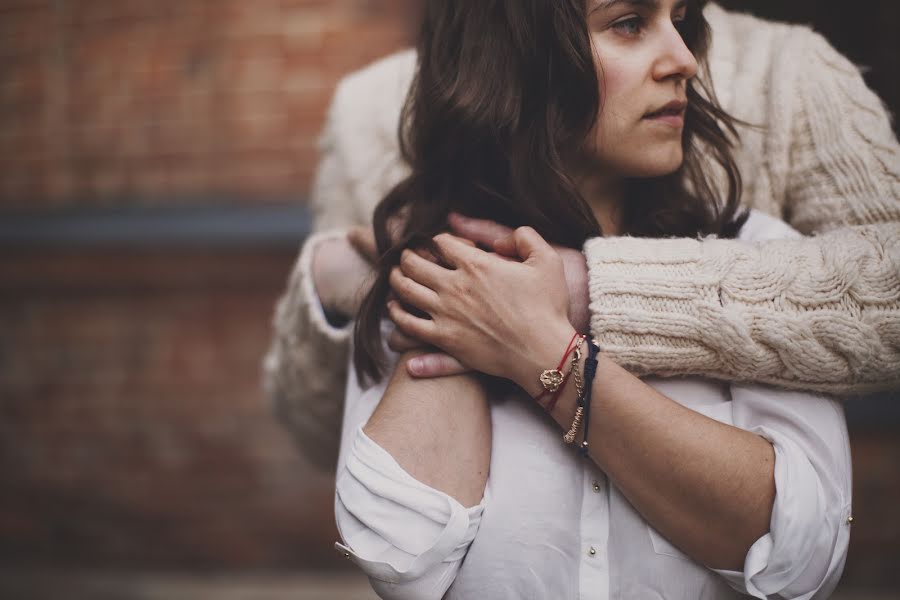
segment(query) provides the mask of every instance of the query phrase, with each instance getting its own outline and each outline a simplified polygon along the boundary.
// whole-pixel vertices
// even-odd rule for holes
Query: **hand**
[[[312,264],[312,274],[315,288],[326,313],[344,320],[355,318],[362,299],[371,287],[374,270],[372,266],[378,256],[372,228],[359,226],[350,229],[346,237],[330,239],[323,242],[316,248]]]
[[[449,269],[429,261],[411,250],[402,252],[400,265],[391,270],[390,279],[392,290],[401,301],[430,315],[431,319],[416,317],[394,300],[388,304],[389,315],[403,333],[440,348],[468,367],[520,383],[534,380],[535,365],[544,365],[550,352],[555,354],[564,349],[573,332],[567,316],[569,302],[562,257],[530,227],[522,227],[494,244],[500,254],[525,257],[522,263],[480,250],[451,234],[441,233],[433,239]]]
[[[559,254],[564,264],[566,283],[570,302],[568,312],[569,321],[576,330],[583,332],[589,330],[590,322],[588,282],[588,272],[585,257],[580,251],[570,248],[551,244],[552,248]],[[454,234],[502,254],[504,249],[496,246],[495,241],[511,237],[513,229],[489,220],[471,218],[454,212],[449,215],[448,222]],[[525,257],[507,254],[507,255],[522,261]]]
[[[349,229],[345,238],[337,238],[324,241],[316,248],[312,263],[312,274],[315,288],[326,313],[344,320],[355,319],[362,300],[369,291],[373,283],[374,271],[373,266],[378,258],[378,251],[372,226],[354,226]],[[388,230],[394,237],[402,224],[405,212],[388,219]]]
[[[421,354],[407,360],[406,365],[407,372],[411,377],[428,378],[449,376],[466,373],[472,371],[453,357],[443,352],[435,351]],[[388,338],[388,347],[394,351],[402,354],[407,351],[429,349],[428,345],[417,338],[405,334],[399,328],[395,327]],[[437,265],[437,260],[428,250],[420,249],[413,251],[423,258]],[[463,240],[466,244],[474,247],[474,242]]]
[[[550,245],[563,259],[567,287],[570,299],[568,314],[569,320],[575,329],[583,332],[588,330],[590,324],[588,284],[588,273],[585,259],[582,253],[573,249],[556,245]],[[454,234],[471,242],[479,244],[496,252],[503,249],[495,247],[495,241],[512,236],[513,229],[499,224],[493,221],[466,217],[458,213],[451,213],[448,222]],[[453,375],[470,371],[462,363],[445,353],[428,353],[407,361],[407,370],[411,376],[427,378]],[[389,341],[389,347],[399,352],[422,347],[423,343],[402,333],[399,329],[395,329]],[[522,256],[511,256],[522,261]]]

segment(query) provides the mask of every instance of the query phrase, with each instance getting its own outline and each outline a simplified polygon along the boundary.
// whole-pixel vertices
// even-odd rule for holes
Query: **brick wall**
[[[408,43],[412,29],[414,0],[37,0],[7,0],[0,4],[0,206],[7,209],[138,202],[172,202],[195,197],[258,199],[303,198],[315,161],[314,140],[335,82],[341,74]]]
[[[314,140],[335,81],[343,73],[410,42],[419,0],[6,0],[0,4],[0,206],[7,208],[50,208],[65,204],[171,203],[187,199],[233,197],[249,200],[302,198],[308,186],[315,159]],[[792,2],[725,0],[725,4],[783,18],[816,23],[845,53],[872,68],[869,79],[895,111],[900,104],[900,83],[895,76],[898,42],[892,31],[900,19],[897,3],[876,3],[849,15],[845,3],[808,0]]]
[[[259,389],[259,363],[267,344],[273,298],[280,292],[293,256],[282,251],[154,252],[37,253],[0,264],[0,530],[0,564],[43,563],[70,566],[167,567],[172,568],[310,566],[328,564],[335,535],[327,511],[332,502],[330,477],[315,473],[295,451],[288,435],[275,421]]]
[[[344,566],[332,553],[331,478],[317,474],[294,452],[287,434],[274,423],[259,389],[259,361],[268,341],[271,310],[297,248],[187,249],[152,248],[0,250],[0,563],[120,567],[229,568]],[[6,0],[0,3],[0,212],[212,202],[303,201],[314,163],[314,139],[338,76],[410,41],[418,0]],[[900,520],[893,509],[900,494],[900,437],[895,429],[853,429],[857,521],[847,573],[849,583],[898,582],[895,566],[900,558]],[[884,2],[861,17],[879,32],[897,6]],[[801,19],[810,2],[798,2],[792,15],[782,2],[756,3],[777,16]],[[897,106],[896,86],[876,68],[871,79],[892,106]],[[834,32],[858,31],[843,14],[826,7]],[[867,54],[853,56],[871,65],[894,64],[897,53]]]
[[[189,568],[341,565],[330,550],[336,535],[330,516],[331,482],[298,457],[286,432],[275,423],[259,388],[259,364],[269,338],[272,309],[296,254],[297,244],[260,249],[146,248],[0,248],[0,563]],[[0,212],[11,213],[206,203],[303,201],[315,162],[315,138],[338,77],[410,42],[415,20],[415,0],[7,0],[0,3]]]

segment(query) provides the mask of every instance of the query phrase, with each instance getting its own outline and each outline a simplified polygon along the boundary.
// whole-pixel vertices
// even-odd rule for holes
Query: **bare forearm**
[[[753,542],[768,531],[774,499],[774,450],[768,441],[752,433],[721,423],[689,409],[666,397],[601,354],[593,386],[589,430],[589,454],[650,524],[694,559],[712,568],[741,570],[745,556]],[[571,381],[566,387],[552,415],[564,432],[568,430],[575,414],[576,392]],[[525,388],[536,395],[538,390]]]
[[[402,356],[381,401],[364,429],[365,433],[394,457],[404,470],[418,480],[453,497],[466,507],[477,505],[482,498],[489,470],[491,447],[491,424],[487,396],[481,382],[476,375],[470,374],[424,380],[411,378],[403,367],[407,359],[422,352],[408,352]]]

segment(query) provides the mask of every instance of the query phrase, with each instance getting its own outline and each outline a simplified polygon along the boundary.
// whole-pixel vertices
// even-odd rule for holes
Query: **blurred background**
[[[275,421],[260,390],[260,361],[268,343],[272,310],[309,225],[304,205],[316,161],[315,140],[338,77],[413,41],[418,0],[0,0],[0,598],[372,598],[365,581],[333,548],[333,476],[313,471]],[[854,527],[840,598],[895,598],[900,580],[900,393],[848,401],[854,461]],[[813,25],[866,70],[866,78],[895,115],[899,109],[900,4],[874,1],[721,1],[723,6]]]

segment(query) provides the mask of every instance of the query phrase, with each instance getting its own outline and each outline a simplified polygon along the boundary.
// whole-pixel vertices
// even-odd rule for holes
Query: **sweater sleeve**
[[[320,469],[333,470],[338,448],[337,433],[340,428],[351,325],[334,326],[326,317],[313,282],[311,265],[316,248],[323,240],[347,234],[345,227],[356,223],[353,190],[340,146],[336,129],[340,114],[345,111],[346,86],[338,85],[318,144],[321,157],[314,179],[310,203],[315,233],[305,240],[289,278],[286,290],[278,300],[272,322],[272,339],[262,367],[263,387],[273,412],[290,433],[303,454]]]
[[[583,246],[588,265],[592,332],[613,360],[637,374],[678,375],[693,374],[728,380],[767,383],[782,387],[831,393],[862,393],[900,386],[900,149],[881,101],[864,83],[857,69],[817,34],[797,35],[792,60],[800,60],[799,77],[788,95],[795,100],[785,217],[805,238],[794,240],[771,240],[750,244],[740,240],[599,238],[590,240]]]

